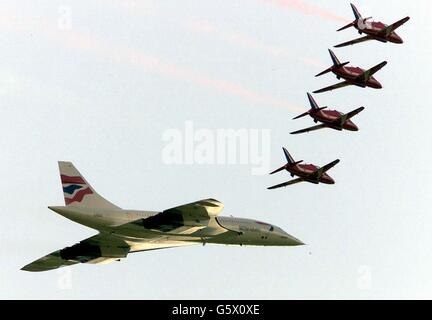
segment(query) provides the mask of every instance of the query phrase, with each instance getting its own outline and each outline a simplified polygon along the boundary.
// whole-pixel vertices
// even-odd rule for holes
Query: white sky
[[[326,48],[359,36],[352,28],[337,34],[336,30],[353,17],[348,1],[275,1],[257,0],[215,1],[110,1],[84,1],[3,1],[0,7],[0,93],[1,99],[0,138],[1,249],[0,298],[28,298],[213,299],[370,298],[432,298],[431,268],[432,220],[429,203],[432,177],[430,166],[432,133],[429,126],[432,114],[429,96],[432,45],[430,40],[432,3],[428,1],[356,1],[361,13],[390,24],[407,15],[412,19],[397,31],[406,42],[402,45],[371,42],[335,50],[340,60],[368,68],[386,59],[390,63],[375,76],[384,86],[383,91],[348,88],[315,96],[318,103],[346,112],[363,104],[367,109],[353,120],[361,128],[358,133],[323,131],[292,137],[289,132],[312,124],[312,120],[290,120],[308,107],[305,93],[337,82],[334,76],[313,77],[331,63]],[[49,211],[46,206],[64,204],[57,169],[57,160],[71,160],[101,194],[123,208],[160,210],[212,196],[226,204],[222,214],[253,218],[276,224],[309,245],[297,248],[198,246],[133,254],[121,262],[103,266],[79,265],[60,272],[30,273],[19,270],[22,266],[50,252],[73,244],[96,233]],[[266,187],[289,179],[288,174],[252,176],[248,165],[215,166],[186,165],[168,166],[161,161],[162,135],[169,128],[183,128],[186,119],[202,128],[271,129],[271,162],[274,169],[283,164],[282,146],[286,146],[295,158],[322,165],[338,157],[342,162],[329,173],[337,181],[335,186],[302,184],[271,192]]]

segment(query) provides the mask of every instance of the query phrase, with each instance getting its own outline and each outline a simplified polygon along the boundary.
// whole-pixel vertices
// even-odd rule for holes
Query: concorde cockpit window
[[[274,231],[274,227],[272,225],[269,230],[269,231],[273,232]]]

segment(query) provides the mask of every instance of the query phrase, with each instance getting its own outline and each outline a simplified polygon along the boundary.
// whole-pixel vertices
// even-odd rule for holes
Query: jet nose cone
[[[394,44],[395,43],[400,44],[404,43],[403,42],[402,38],[398,35],[394,34],[393,37]]]
[[[296,246],[305,245],[302,241],[286,233],[284,233],[281,237],[284,241],[286,245],[292,246]]]
[[[320,181],[321,182],[327,184],[335,184],[335,180],[331,177],[328,174],[324,173]]]
[[[368,82],[368,85],[373,88],[377,89],[381,89],[382,87],[381,83],[378,81],[373,77],[371,77]]]
[[[351,131],[358,131],[359,129],[356,124],[355,124],[350,120],[349,119],[346,123],[344,128]]]
[[[296,239],[291,239],[290,242],[290,246],[301,246],[306,244],[301,241],[302,240]]]
[[[300,240],[296,239],[295,247],[296,246],[301,246],[306,244],[304,243]]]

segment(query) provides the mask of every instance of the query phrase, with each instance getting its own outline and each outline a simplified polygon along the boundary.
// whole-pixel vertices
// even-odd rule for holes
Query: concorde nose
[[[280,236],[284,241],[286,245],[295,246],[305,245],[302,241],[283,231]]]

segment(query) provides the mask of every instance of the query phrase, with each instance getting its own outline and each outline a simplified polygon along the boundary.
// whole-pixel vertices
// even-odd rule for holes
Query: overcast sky
[[[385,88],[378,90],[352,87],[314,96],[319,104],[347,112],[362,105],[367,109],[354,118],[360,132],[340,132],[325,130],[293,137],[289,132],[314,124],[310,119],[290,120],[308,109],[306,93],[337,82],[333,75],[313,76],[331,65],[327,48],[359,36],[355,30],[335,31],[354,18],[348,1],[278,0],[192,1],[37,1],[22,1],[2,1],[0,8],[0,174],[1,248],[0,298],[101,299],[193,299],[400,298],[432,298],[432,263],[431,166],[432,146],[430,86],[432,44],[430,40],[432,3],[428,1],[356,1],[359,12],[389,24],[409,15],[412,19],[397,31],[406,43],[400,45],[371,42],[334,50],[340,59],[366,69],[386,59],[389,64],[375,75]],[[261,220],[275,224],[307,244],[296,248],[197,246],[132,254],[120,262],[99,266],[82,264],[52,272],[34,273],[19,271],[22,266],[44,255],[94,235],[96,231],[70,221],[49,210],[47,206],[64,204],[56,161],[71,160],[98,192],[124,209],[161,210],[208,197],[216,198],[226,206],[222,214]],[[339,157],[342,161],[328,173],[337,181],[333,186],[302,183],[285,189],[270,191],[265,187],[291,179],[286,172],[273,176],[251,174],[252,163],[231,165],[167,164],[162,156],[166,143],[162,136],[169,130],[184,131],[187,120],[197,129],[244,129],[270,132],[269,162],[272,170],[285,163],[281,149],[285,145],[296,160],[323,165]]]

